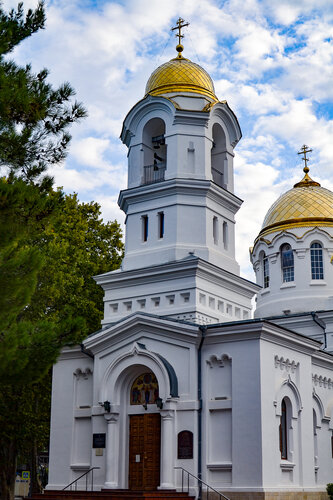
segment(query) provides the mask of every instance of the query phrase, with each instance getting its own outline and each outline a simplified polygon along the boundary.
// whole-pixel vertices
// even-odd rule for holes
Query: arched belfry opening
[[[143,172],[141,184],[148,184],[164,180],[167,160],[167,154],[165,140],[165,122],[160,118],[153,118],[144,125],[142,139],[143,161]]]
[[[220,186],[226,189],[228,182],[227,163],[226,140],[225,134],[221,126],[217,123],[214,123],[212,130],[212,136],[213,142],[211,150],[211,166],[212,178],[215,183]]]

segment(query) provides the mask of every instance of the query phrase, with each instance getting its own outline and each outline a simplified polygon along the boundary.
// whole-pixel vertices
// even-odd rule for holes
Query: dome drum
[[[329,309],[328,298],[333,295],[333,193],[311,179],[306,172],[304,178],[291,189],[279,197],[268,211],[265,218],[260,232],[251,251],[251,259],[256,275],[257,284],[263,287],[257,298],[257,306],[254,317],[266,317],[287,314],[302,313],[306,311]]]

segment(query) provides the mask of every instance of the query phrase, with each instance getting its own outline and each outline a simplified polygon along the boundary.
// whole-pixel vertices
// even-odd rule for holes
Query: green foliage
[[[23,6],[19,4],[17,11],[12,10],[8,15],[0,8],[0,166],[8,168],[17,175],[30,182],[42,182],[44,186],[50,187],[52,183],[48,176],[41,177],[50,165],[62,162],[65,158],[71,137],[68,131],[69,126],[86,115],[86,111],[80,103],[71,100],[75,93],[69,83],[62,84],[58,89],[54,89],[47,81],[48,72],[45,68],[35,75],[31,70],[31,66],[19,67],[12,61],[7,60],[5,56],[17,45],[23,40],[44,27],[45,17],[43,2],[39,2],[36,11],[29,10],[24,17]]]
[[[9,59],[10,52],[21,42],[45,26],[44,2],[39,2],[36,9],[24,14],[22,2],[7,14],[2,8],[0,0],[0,168],[4,177],[0,181],[0,450],[0,499],[13,500],[14,494],[17,453],[25,457],[35,455],[38,448],[45,446],[45,438],[48,434],[50,383],[49,369],[56,359],[62,346],[80,341],[89,330],[97,328],[101,317],[102,302],[98,303],[102,295],[89,275],[111,269],[119,265],[122,251],[119,228],[116,223],[103,224],[99,217],[99,207],[95,204],[80,205],[75,196],[63,198],[63,193],[52,191],[53,180],[47,175],[48,167],[62,162],[66,156],[70,140],[69,127],[87,114],[83,106],[72,99],[75,93],[68,82],[55,89],[47,82],[48,72],[45,68],[37,73],[32,72],[31,66],[20,67]]]
[[[103,313],[103,290],[97,285],[91,276],[116,269],[120,266],[123,253],[123,245],[121,239],[121,231],[117,222],[104,223],[100,216],[100,206],[96,203],[80,203],[75,194],[65,196],[60,208],[54,218],[52,223],[47,227],[39,244],[45,260],[45,265],[38,277],[38,285],[30,303],[24,312],[23,318],[37,320],[44,318],[57,323],[67,316],[74,317],[82,317],[85,323],[84,327],[75,334],[64,331],[57,336],[61,345],[81,342],[86,335],[99,328]]]
[[[333,483],[328,483],[326,487],[327,492],[330,498],[330,500],[333,500]]]
[[[8,180],[2,179],[0,183],[0,214],[0,230],[5,235],[0,250],[0,288],[6,287],[7,297],[1,296],[4,307],[0,309],[0,462],[9,475],[16,469],[9,464],[18,455],[31,462],[33,451],[44,448],[48,435],[50,376],[49,368],[55,362],[62,346],[80,342],[86,335],[99,327],[103,312],[103,293],[91,276],[118,268],[121,262],[123,250],[120,227],[116,222],[103,223],[100,216],[100,206],[96,203],[79,203],[76,195],[63,195],[60,191],[43,193],[37,187],[16,179]],[[16,265],[20,258],[26,266]],[[30,261],[31,255],[36,260]],[[27,254],[28,262],[24,262]]]

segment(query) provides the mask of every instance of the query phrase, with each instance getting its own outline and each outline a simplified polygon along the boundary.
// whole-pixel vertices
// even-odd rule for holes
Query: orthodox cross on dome
[[[178,37],[178,44],[176,48],[179,54],[178,53],[178,57],[182,57],[181,54],[184,48],[182,44],[181,45],[181,40],[184,36],[181,31],[183,27],[189,26],[190,23],[186,22],[181,18],[179,17],[178,21],[176,23],[177,26],[171,28],[171,31],[178,30],[178,35],[177,32],[175,36]]]
[[[307,145],[303,145],[298,153],[299,155],[303,155],[302,159],[305,163],[303,170],[305,174],[302,180],[294,185],[294,188],[301,187],[306,187],[315,186],[320,187],[320,184],[317,182],[312,180],[310,176],[308,175],[309,169],[310,168],[306,165],[309,160],[309,158],[305,155],[313,151]]]
[[[307,163],[309,160],[309,158],[307,158],[306,154],[312,152],[312,148],[311,150],[307,145],[303,145],[298,153],[299,155],[302,154],[303,154],[303,158],[302,158],[305,163],[305,165],[303,171],[306,173],[310,172],[309,171],[309,167],[308,169]]]

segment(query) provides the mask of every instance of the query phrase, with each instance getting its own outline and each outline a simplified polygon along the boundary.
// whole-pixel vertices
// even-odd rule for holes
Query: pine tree
[[[0,408],[0,487],[1,499],[12,500],[14,495],[17,456],[20,451],[26,453],[32,438],[35,447],[38,426],[28,426],[27,421],[32,422],[37,383],[48,373],[62,346],[69,341],[79,340],[86,330],[83,318],[75,316],[74,308],[68,308],[60,315],[32,314],[33,300],[47,261],[47,255],[43,250],[51,228],[64,207],[64,198],[62,192],[54,192],[52,186],[53,182],[46,170],[52,165],[60,163],[65,159],[70,141],[69,129],[72,124],[87,115],[82,105],[72,100],[75,92],[67,82],[55,90],[47,81],[48,72],[44,69],[34,75],[30,65],[19,67],[15,62],[8,59],[10,52],[21,42],[44,27],[45,13],[43,2],[39,2],[35,10],[29,10],[25,16],[22,3],[7,14],[0,6],[0,171],[3,176],[0,180]]]
[[[50,178],[45,174],[49,166],[62,162],[65,158],[71,137],[68,130],[72,124],[86,115],[86,111],[80,103],[71,100],[75,93],[69,83],[65,83],[57,89],[53,89],[52,85],[47,82],[48,71],[44,69],[35,75],[31,70],[31,66],[20,67],[13,61],[7,59],[8,55],[17,45],[37,31],[44,28],[45,20],[44,2],[39,2],[37,7],[34,11],[29,9],[26,16],[24,15],[23,4],[19,4],[17,10],[12,9],[7,15],[0,6],[0,159],[0,166],[29,182],[40,182],[45,187],[50,187],[52,183]]]

